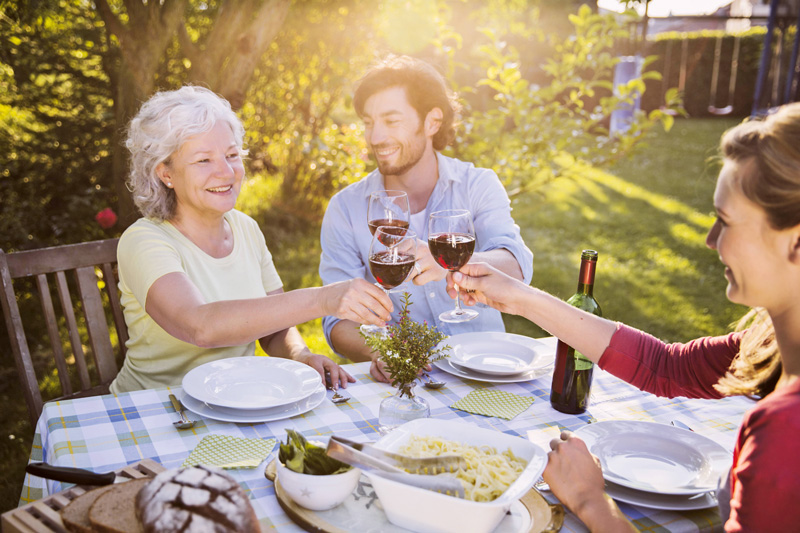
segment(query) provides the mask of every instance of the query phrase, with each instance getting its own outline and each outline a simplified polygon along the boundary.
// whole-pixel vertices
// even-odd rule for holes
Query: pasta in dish
[[[456,471],[456,476],[463,484],[467,501],[488,502],[497,499],[519,476],[527,464],[525,460],[515,456],[511,450],[500,453],[494,448],[489,446],[474,446],[431,436],[420,436],[412,435],[408,442],[398,449],[398,453],[413,457],[428,457],[449,454],[463,455],[468,467]]]

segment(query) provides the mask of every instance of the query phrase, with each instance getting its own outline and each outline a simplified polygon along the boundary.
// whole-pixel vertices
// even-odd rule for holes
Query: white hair
[[[247,154],[243,148],[244,128],[240,120],[233,111],[228,101],[208,89],[195,86],[185,86],[177,90],[158,92],[145,102],[129,124],[125,144],[131,155],[129,176],[127,182],[135,204],[143,216],[163,220],[169,219],[175,214],[176,204],[175,192],[163,184],[155,172],[158,165],[168,161],[190,137],[210,131],[219,121],[227,123],[233,132],[235,144],[242,154]]]

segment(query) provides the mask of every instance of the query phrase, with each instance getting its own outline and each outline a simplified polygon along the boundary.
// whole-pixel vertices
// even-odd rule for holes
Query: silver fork
[[[340,394],[338,388],[334,389],[329,372],[325,371],[325,384],[328,390],[333,390],[334,394],[331,396],[330,400],[335,404],[344,403],[350,400],[350,396],[344,396]]]
[[[350,397],[347,397],[340,394],[338,390],[334,390],[334,394],[332,395],[330,399],[333,403],[337,404],[342,403],[349,401]]]

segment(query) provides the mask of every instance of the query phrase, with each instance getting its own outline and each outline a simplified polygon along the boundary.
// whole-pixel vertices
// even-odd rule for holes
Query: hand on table
[[[604,482],[599,461],[595,456],[591,454],[583,440],[574,436],[568,431],[562,431],[560,438],[552,439],[550,443],[551,450],[548,455],[548,463],[543,475],[550,488],[560,501],[575,512],[588,502],[598,499],[602,499],[604,492]]]
[[[348,382],[352,383],[357,380],[341,367],[328,357],[318,354],[309,353],[299,360],[315,369],[321,376],[327,387],[328,381],[325,374],[329,375],[330,387],[333,391],[340,387],[346,388]]]
[[[370,374],[376,381],[384,383],[392,383],[390,377],[390,376],[385,364],[378,355],[372,359],[370,367]],[[427,372],[431,370],[431,365],[426,365],[419,373]]]

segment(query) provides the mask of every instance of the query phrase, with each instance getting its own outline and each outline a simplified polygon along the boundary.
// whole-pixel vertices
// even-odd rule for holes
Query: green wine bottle
[[[588,406],[594,365],[590,360],[559,339],[557,346],[550,400],[551,404],[556,410],[570,414],[579,414],[585,412]],[[593,288],[598,252],[593,250],[583,250],[581,256],[581,264],[577,292],[566,301],[573,306],[598,316],[602,316],[601,308],[593,296]]]

